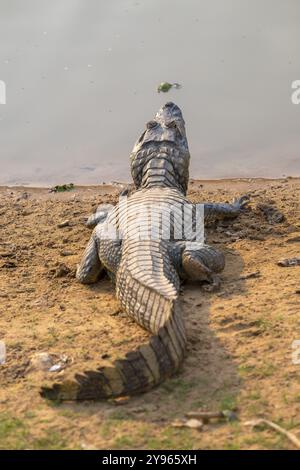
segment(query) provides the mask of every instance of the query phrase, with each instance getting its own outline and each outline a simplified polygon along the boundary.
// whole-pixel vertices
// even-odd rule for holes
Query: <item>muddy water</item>
[[[291,103],[291,82],[300,78],[299,39],[300,3],[296,0],[163,0],[115,0],[111,1],[85,0],[26,0],[1,0],[0,35],[0,79],[6,83],[6,105],[0,103],[0,184],[51,184],[68,181],[86,183],[129,179],[128,157],[133,144],[146,122],[166,100],[172,100],[182,107],[186,121],[192,159],[191,175],[202,178],[248,176],[300,175],[300,107]],[[180,82],[183,89],[158,94],[155,87],[162,81]]]

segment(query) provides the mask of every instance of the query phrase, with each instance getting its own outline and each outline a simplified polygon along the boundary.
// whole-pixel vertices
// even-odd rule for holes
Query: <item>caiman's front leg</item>
[[[229,219],[237,217],[242,209],[248,205],[249,201],[249,197],[246,195],[234,200],[232,204],[226,203],[215,204],[213,203],[205,203],[204,208],[205,224],[213,223],[219,220],[225,219]]]
[[[90,239],[86,247],[84,254],[80,263],[77,269],[76,276],[77,280],[84,284],[89,284],[94,283],[98,280],[99,276],[104,268],[99,258],[98,249],[98,242],[97,237],[96,230],[94,230]]]
[[[87,221],[86,222],[86,226],[89,228],[93,228],[100,223],[102,223],[106,220],[109,213],[113,210],[114,206],[111,204],[107,204],[103,203],[98,206],[95,213],[88,217]],[[133,185],[129,184],[120,191],[119,196],[120,197],[124,197],[130,195],[133,191]]]
[[[96,212],[90,216],[86,222],[86,226],[89,228],[93,228],[97,226],[99,223],[103,223],[107,218],[108,215],[114,207],[110,204],[100,204],[97,208]]]

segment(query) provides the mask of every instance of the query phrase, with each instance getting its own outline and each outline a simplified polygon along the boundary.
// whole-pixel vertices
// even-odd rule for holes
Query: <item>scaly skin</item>
[[[70,400],[102,399],[145,392],[176,372],[181,364],[185,354],[187,340],[179,300],[180,279],[188,279],[218,283],[217,275],[224,267],[224,256],[214,248],[198,241],[197,234],[193,232],[195,217],[182,221],[182,211],[189,203],[185,196],[188,184],[189,154],[184,121],[180,110],[174,103],[167,103],[158,112],[135,145],[131,157],[131,170],[136,190],[114,207],[100,206],[96,214],[89,219],[88,226],[96,226],[77,270],[77,279],[83,283],[93,283],[97,281],[102,270],[106,270],[116,285],[116,295],[124,311],[151,334],[149,341],[109,367],[100,367],[95,371],[87,371],[82,375],[77,375],[71,380],[55,384],[50,388],[42,388],[41,395],[50,399]],[[204,219],[206,223],[226,218],[235,218],[248,200],[245,196],[231,204],[204,204]],[[184,224],[184,232],[178,237],[174,232]],[[170,207],[174,213],[170,225]]]

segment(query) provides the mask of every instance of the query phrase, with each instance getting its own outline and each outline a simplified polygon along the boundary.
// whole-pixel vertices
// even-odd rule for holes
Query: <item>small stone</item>
[[[237,415],[234,411],[230,410],[223,410],[222,413],[224,417],[225,417],[227,421],[231,422],[233,421],[237,421],[238,419]]]
[[[300,242],[300,236],[295,236],[297,237],[293,237],[286,240],[286,243],[296,243]]]
[[[41,352],[43,353],[38,353],[34,355],[31,359],[31,365],[35,368],[39,370],[48,370],[52,367],[53,363],[53,360],[50,354],[45,352]]]
[[[193,429],[200,430],[203,428],[203,421],[201,420],[196,419],[192,418],[193,419],[185,419],[175,420],[172,424],[173,427],[184,428],[189,428]]]
[[[250,236],[249,234],[249,239],[251,240],[264,241],[267,239],[261,235],[257,234],[251,234]]]
[[[29,196],[30,195],[26,192],[24,192],[15,200],[18,202],[22,200],[27,200]]]
[[[46,371],[51,372],[57,372],[63,369],[66,365],[68,361],[68,357],[66,355],[52,354],[45,352],[41,352],[43,353],[38,353],[33,356],[30,361],[31,365],[34,369]]]
[[[2,268],[13,269],[17,267],[17,264],[15,262],[11,261],[7,261],[3,263],[1,267]]]
[[[277,264],[282,267],[285,267],[296,266],[300,265],[300,258],[299,258],[293,257],[295,258],[285,259],[279,260]]]
[[[253,278],[257,278],[260,277],[260,271],[255,271],[257,272],[253,272],[240,276],[239,280],[245,280]]]
[[[64,277],[68,275],[70,273],[70,269],[64,264],[60,264],[56,269],[53,276],[56,278]]]
[[[106,353],[104,354],[102,354],[101,357],[103,360],[108,359],[109,359],[110,355]]]
[[[58,224],[58,228],[63,228],[69,226],[70,224],[69,220],[66,220]]]
[[[110,316],[116,316],[120,314],[121,313],[121,309],[119,308],[118,308],[114,310],[110,313]]]
[[[126,404],[130,401],[130,397],[128,396],[121,396],[123,397],[118,397],[113,399],[107,400],[112,403],[116,406],[121,406]]]
[[[60,252],[60,255],[65,257],[70,256],[74,255],[73,254],[73,252],[65,250],[65,251]]]
[[[49,372],[55,372],[60,371],[63,367],[63,365],[59,363],[60,364],[55,364],[49,368]]]
[[[3,258],[11,257],[15,257],[15,254],[10,252],[0,252],[0,257]]]

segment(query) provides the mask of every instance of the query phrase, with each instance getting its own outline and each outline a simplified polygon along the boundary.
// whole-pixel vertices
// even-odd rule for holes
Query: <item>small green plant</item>
[[[220,410],[223,411],[235,411],[237,408],[236,398],[232,395],[228,395],[222,398],[220,405]]]
[[[0,413],[0,449],[22,449],[26,448],[26,441],[27,433],[24,424],[20,419],[5,413]]]
[[[254,321],[255,326],[262,332],[270,331],[273,325],[272,326],[272,321],[269,320],[264,318],[259,318]]]
[[[74,189],[74,184],[72,183],[68,183],[70,184],[57,185],[50,189],[51,192],[56,192],[54,193],[61,192],[70,191]]]
[[[254,365],[242,364],[238,367],[239,374],[243,377],[244,377],[250,374],[255,370],[255,366]]]
[[[248,396],[249,399],[254,401],[256,400],[260,400],[261,396],[260,392],[258,391],[255,391],[251,392]]]
[[[69,448],[64,438],[61,437],[60,433],[57,432],[52,429],[48,429],[43,436],[39,438],[34,440],[33,444],[33,448],[37,450],[61,450]]]
[[[255,375],[259,377],[272,377],[276,370],[277,369],[275,365],[271,363],[267,363],[257,367],[256,368]]]
[[[175,400],[176,399],[181,400],[186,398],[188,394],[192,391],[197,384],[196,381],[187,381],[180,377],[176,377],[168,380],[164,383],[162,384],[161,391],[167,392],[169,398],[169,394],[172,393],[172,394]]]

